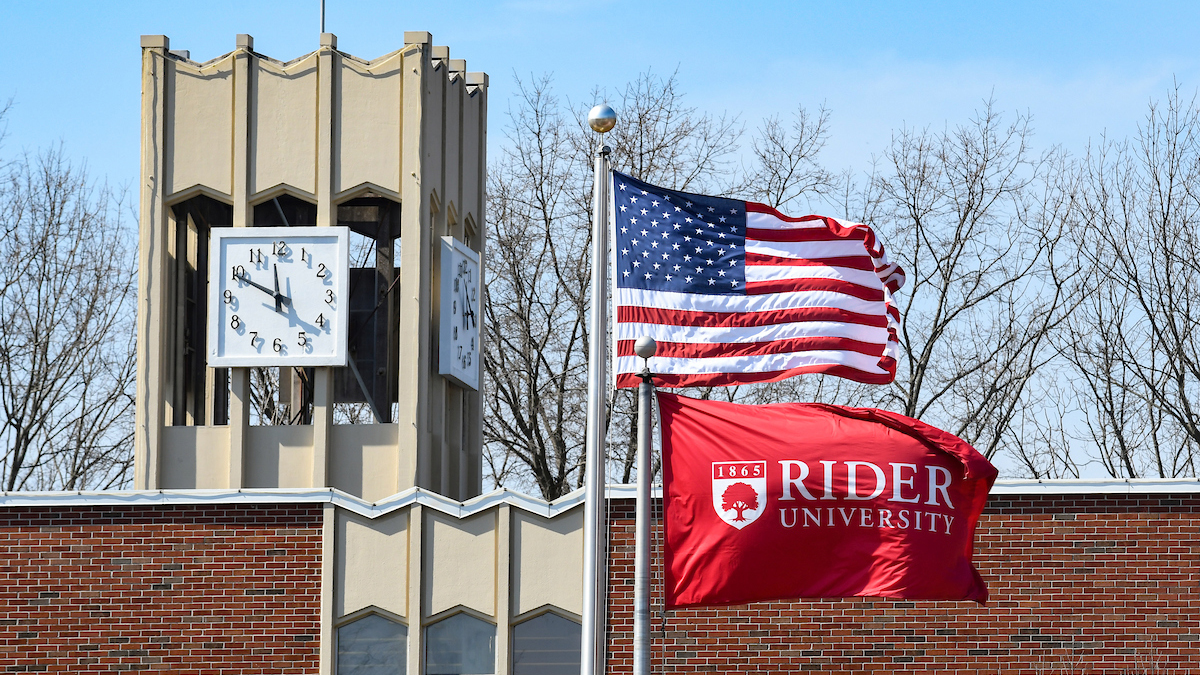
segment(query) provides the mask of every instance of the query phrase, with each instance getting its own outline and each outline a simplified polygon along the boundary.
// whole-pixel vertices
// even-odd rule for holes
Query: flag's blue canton
[[[666,190],[614,172],[615,260],[617,282],[620,287],[703,294],[737,295],[745,292],[745,241],[746,221],[745,202]]]

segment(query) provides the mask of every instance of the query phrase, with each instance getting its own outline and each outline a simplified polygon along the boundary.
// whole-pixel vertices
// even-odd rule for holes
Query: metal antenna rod
[[[320,5],[320,32],[325,34],[326,30],[326,22],[325,18],[326,14],[325,9],[325,0],[321,0]]]

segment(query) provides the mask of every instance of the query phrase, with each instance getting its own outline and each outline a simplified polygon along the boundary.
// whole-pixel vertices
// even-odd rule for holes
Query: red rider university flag
[[[975,528],[997,471],[986,459],[962,439],[913,419],[883,410],[800,403],[755,406],[699,400],[659,392],[662,431],[666,539],[665,606],[740,604],[760,600],[878,596],[910,599],[987,601],[987,588],[971,562]]]

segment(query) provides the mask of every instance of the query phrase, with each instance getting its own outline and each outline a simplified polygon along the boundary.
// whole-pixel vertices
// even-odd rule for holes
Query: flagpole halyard
[[[592,308],[589,329],[589,363],[587,425],[585,455],[584,591],[581,633],[581,675],[597,675],[604,671],[607,580],[601,572],[601,552],[606,538],[603,528],[606,453],[605,449],[607,370],[608,222],[611,149],[601,141],[596,154],[593,196],[592,249]],[[608,105],[598,105],[591,110],[588,120],[590,128],[601,134],[613,129],[616,122],[615,112]]]
[[[650,629],[650,589],[651,581],[650,564],[651,498],[652,476],[651,459],[653,398],[655,389],[648,361],[656,353],[656,341],[646,335],[635,340],[634,353],[643,359],[643,368],[639,375],[642,381],[639,387],[637,456],[636,461],[638,479],[635,518],[635,571],[634,576],[633,675],[649,675],[651,650]]]

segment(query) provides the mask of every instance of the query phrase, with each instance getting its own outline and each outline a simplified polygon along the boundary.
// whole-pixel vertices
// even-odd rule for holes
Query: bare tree
[[[1080,268],[1064,234],[1078,203],[1070,163],[1054,152],[1039,156],[1031,150],[1029,117],[1021,116],[1006,125],[990,101],[970,123],[941,133],[907,130],[897,133],[886,155],[890,170],[879,178],[885,216],[893,223],[887,242],[892,257],[906,270],[908,282],[898,298],[903,318],[901,345],[904,355],[893,387],[872,390],[877,404],[943,427],[970,442],[989,458],[1019,440],[1028,417],[1041,408],[1039,378],[1056,357],[1052,336],[1074,308]]]
[[[794,113],[790,124],[785,126],[776,115],[765,120],[752,141],[754,164],[748,171],[747,194],[751,200],[762,202],[781,210],[786,210],[802,197],[821,197],[832,194],[839,186],[840,179],[819,163],[817,157],[826,144],[829,134],[830,111],[822,105],[814,116],[802,106],[798,106]]]
[[[593,158],[598,138],[585,128],[586,108],[574,109],[554,97],[549,77],[520,83],[515,107],[509,112],[508,149],[489,169],[488,221],[491,226],[485,300],[485,379],[487,390],[484,434],[492,480],[513,485],[529,484],[550,500],[581,484],[586,413],[588,310],[591,303],[590,272],[590,213]],[[728,191],[731,185],[717,179],[732,172],[741,131],[738,120],[708,115],[686,106],[674,76],[642,75],[611,99],[622,123],[603,140],[612,147],[614,167],[665,186],[696,191]],[[628,480],[634,421],[631,398],[622,394],[609,402],[613,471]],[[597,91],[596,101],[607,98]]]
[[[1080,251],[1092,269],[1085,306],[1071,322],[1062,350],[1080,384],[1076,395],[1084,418],[1082,440],[1094,445],[1104,468],[1112,477],[1172,477],[1196,474],[1200,437],[1200,195],[1200,114],[1196,100],[1183,100],[1177,87],[1162,104],[1152,104],[1137,137],[1130,142],[1101,144],[1087,159],[1084,225],[1079,230]]]
[[[736,160],[743,132],[739,119],[725,115],[717,117],[686,105],[675,74],[665,78],[647,71],[625,86],[611,102],[621,120],[614,130],[604,136],[603,141],[613,148],[612,167],[649,182],[676,190],[714,194],[729,194],[745,184],[737,172]],[[575,113],[576,126],[575,147],[579,154],[592,157],[599,137],[583,130],[588,106],[580,106]],[[609,99],[602,89],[592,94],[593,101]],[[589,191],[578,195],[590,200],[590,180]]]
[[[548,77],[518,85],[517,107],[509,112],[508,148],[489,170],[488,221],[491,226],[483,311],[485,316],[484,365],[486,387],[484,437],[493,480],[515,482],[509,461],[516,459],[524,476],[548,500],[570,491],[572,480],[581,462],[580,441],[584,432],[587,349],[586,311],[589,301],[588,210],[580,206],[581,183],[586,179],[588,162],[574,150],[568,113],[552,93]]]
[[[0,408],[0,466],[5,490],[108,488],[127,484],[132,458],[134,359],[134,260],[130,229],[122,218],[122,201],[105,187],[93,184],[84,169],[73,166],[58,148],[35,156],[21,156],[7,166],[0,189],[0,257],[8,273],[0,300]]]

